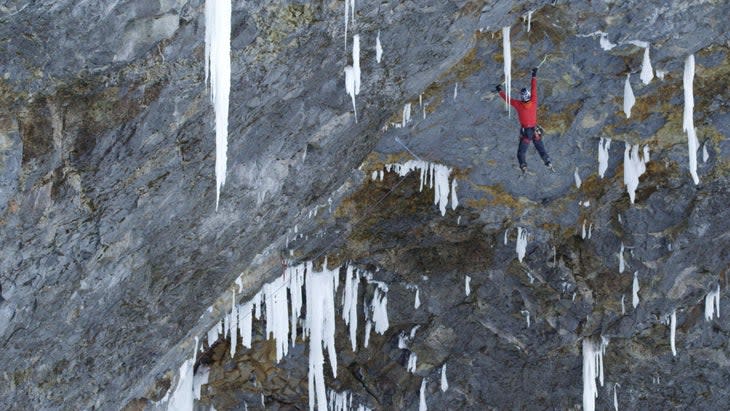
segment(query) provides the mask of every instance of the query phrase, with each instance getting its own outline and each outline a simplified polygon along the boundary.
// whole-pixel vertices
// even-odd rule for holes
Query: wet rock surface
[[[362,347],[364,314],[359,308],[358,350],[354,353],[339,313],[337,322],[338,378],[325,369],[328,388],[353,393],[353,401],[377,409],[417,409],[422,378],[429,409],[582,409],[582,339],[609,338],[596,409],[611,409],[615,389],[620,409],[724,409],[729,399],[730,324],[727,316],[705,321],[705,294],[721,285],[721,306],[727,302],[730,238],[727,77],[730,42],[723,18],[730,10],[724,2],[411,2],[356,3],[355,19],[344,33],[344,2],[235,2],[233,7],[231,100],[227,181],[215,212],[213,113],[203,72],[204,2],[178,1],[104,3],[10,1],[0,7],[2,56],[0,132],[0,357],[3,363],[0,403],[7,409],[148,409],[176,384],[179,365],[192,355],[196,343],[230,306],[230,290],[239,274],[243,279],[242,302],[282,272],[282,261],[327,261],[331,268],[349,262],[388,284],[389,329]],[[277,365],[272,345],[257,322],[253,348],[228,355],[230,337],[204,348],[196,366],[211,369],[199,403],[221,410],[265,408],[307,409],[307,343],[300,341]],[[534,174],[521,179],[516,165],[517,121],[492,90],[503,80],[502,26],[511,25],[513,93],[529,83],[529,69],[538,65],[539,118],[556,173],[545,170],[532,146],[526,160]],[[440,213],[431,187],[421,189],[417,171],[402,177],[390,171],[373,180],[372,173],[412,158],[447,165],[458,183],[458,207]],[[687,139],[682,127],[684,59],[692,53],[696,59],[694,122],[700,142],[697,186],[687,171]],[[648,145],[652,156],[631,204],[623,183],[624,143]],[[357,123],[344,86],[343,66],[351,63],[352,33],[361,35],[362,92],[357,96]],[[649,41],[653,68],[667,73],[645,86],[639,79],[644,51],[630,41]],[[600,137],[612,138],[606,176],[597,176],[597,148]],[[623,86],[628,73],[637,100],[629,119],[623,114]],[[515,250],[518,226],[528,231],[525,259],[519,263]],[[675,311],[677,356],[672,356],[668,318]],[[384,51],[382,63],[375,62],[375,39],[379,31]],[[634,272],[640,284],[638,307],[631,306]],[[441,367],[447,363],[449,390],[439,390]],[[603,51],[597,31],[605,31],[615,48]],[[362,282],[359,302],[372,297],[373,286]],[[410,352],[418,354],[416,371],[406,371]],[[419,325],[405,350],[397,342]],[[625,271],[619,273],[619,249],[624,245]],[[404,104],[411,104],[411,120],[403,124]],[[465,275],[471,278],[471,294],[464,294]],[[416,285],[422,305],[413,308]],[[584,220],[592,235],[582,238]],[[583,182],[575,186],[576,168]]]

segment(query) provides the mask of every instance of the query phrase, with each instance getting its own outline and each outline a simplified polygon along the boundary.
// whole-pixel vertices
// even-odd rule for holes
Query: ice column
[[[221,187],[225,184],[226,175],[227,153],[228,117],[230,86],[230,45],[231,23],[231,0],[206,0],[205,9],[206,30],[205,35],[205,68],[206,80],[209,80],[211,92],[211,100],[214,105],[215,116],[216,148],[215,172],[216,178],[216,211],[218,207]]]
[[[689,55],[685,62],[683,81],[684,94],[683,130],[687,132],[688,139],[689,161],[689,170],[695,184],[699,184],[699,179],[697,173],[697,153],[699,144],[693,123],[693,110],[694,106],[693,89],[693,82],[695,67],[694,55]]]

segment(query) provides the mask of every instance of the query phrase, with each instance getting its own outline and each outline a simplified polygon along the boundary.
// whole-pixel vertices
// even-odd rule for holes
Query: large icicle
[[[216,150],[215,170],[216,180],[216,211],[218,208],[220,191],[226,180],[228,118],[230,88],[230,46],[231,24],[231,0],[206,0],[205,7],[206,30],[205,37],[205,66],[206,80],[210,81],[211,99],[214,105],[215,116]]]
[[[336,289],[338,269],[328,271],[325,260],[322,272],[314,272],[309,265],[306,275],[306,307],[305,332],[309,337],[309,370],[308,385],[310,410],[314,410],[316,403],[318,411],[327,411],[327,401],[323,368],[324,364],[323,345],[327,350],[333,375],[336,379],[337,362],[334,342],[335,326],[335,311],[334,296]]]
[[[624,185],[625,183],[630,199],[630,201],[633,205],[635,198],[635,191],[638,187],[639,182],[639,178],[646,170],[646,164],[648,161],[648,146],[644,146],[643,156],[639,154],[639,144],[633,146],[625,142],[624,163]]]
[[[649,52],[650,46],[647,42],[644,51],[641,74],[640,73],[640,78],[644,84],[649,84],[654,76],[650,58],[650,50]]]
[[[510,32],[510,27],[508,26],[502,28],[503,44],[504,71],[505,77],[505,89],[507,98],[505,102],[505,107],[509,114],[509,102],[511,98],[511,55]]]
[[[283,356],[288,353],[289,331],[289,317],[287,295],[287,287],[288,285],[286,276],[282,276],[269,283],[264,285],[263,290],[265,300],[266,314],[266,338],[273,336],[275,340],[276,352],[276,361],[279,362]]]
[[[290,317],[291,325],[291,345],[294,346],[297,338],[297,328],[298,320],[301,314],[301,310],[303,302],[302,295],[302,287],[304,284],[304,279],[305,265],[303,264],[293,267],[287,267],[287,276],[289,279],[290,299],[291,309]]]
[[[375,290],[371,306],[373,316],[372,321],[374,324],[374,330],[381,335],[389,328],[389,324],[387,310],[387,292],[388,290],[386,286],[379,284]]]
[[[353,352],[356,351],[357,310],[358,287],[360,279],[359,273],[350,266],[348,266],[346,271],[345,286],[342,299],[343,309],[342,314],[345,324],[349,325],[350,339]]]
[[[624,92],[623,105],[623,109],[625,113],[627,118],[630,118],[631,110],[636,101],[630,82],[630,72],[627,76],[625,83]]]
[[[639,298],[638,293],[640,290],[638,279],[638,272],[637,270],[634,274],[632,286],[632,304],[633,308],[637,307],[639,303]]]
[[[410,160],[402,164],[386,164],[385,169],[389,171],[393,170],[401,176],[405,176],[412,171],[416,170],[420,170],[420,188],[421,192],[425,183],[430,188],[434,188],[434,204],[437,204],[442,215],[445,215],[449,199],[451,199],[451,204],[452,210],[456,208],[458,204],[458,200],[456,192],[457,185],[452,181],[450,185],[449,179],[453,169],[444,165],[418,160]],[[406,112],[404,107],[404,116]],[[410,110],[410,103],[408,103],[409,108]]]
[[[582,348],[583,354],[583,411],[595,411],[595,400],[598,396],[598,392],[596,382],[596,378],[598,378],[601,386],[603,386],[603,356],[609,340],[601,336],[601,342],[599,346],[589,339],[584,339]]]
[[[520,227],[517,228],[517,233],[516,252],[518,256],[518,259],[521,263],[526,253],[527,237],[527,231]]]
[[[689,161],[689,170],[695,184],[699,184],[699,178],[697,174],[697,154],[699,143],[695,131],[693,120],[694,99],[693,94],[693,81],[695,69],[695,62],[694,55],[689,55],[685,62],[683,81],[684,91],[684,102],[683,125],[683,130],[687,133],[688,139]]]
[[[715,316],[720,317],[720,285],[718,284],[716,289],[708,293],[705,298],[705,317],[706,321],[711,321]]]

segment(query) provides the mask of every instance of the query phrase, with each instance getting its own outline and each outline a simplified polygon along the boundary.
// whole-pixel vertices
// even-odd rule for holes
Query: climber
[[[521,89],[519,100],[511,98],[509,103],[516,109],[521,126],[519,140],[519,145],[517,155],[520,169],[523,175],[527,173],[527,165],[525,159],[526,152],[531,140],[547,168],[554,172],[550,158],[542,142],[542,129],[537,123],[537,78],[536,78],[538,67],[532,68],[531,88],[531,92],[524,88]],[[507,97],[503,91],[501,85],[497,85],[495,91],[507,102]]]

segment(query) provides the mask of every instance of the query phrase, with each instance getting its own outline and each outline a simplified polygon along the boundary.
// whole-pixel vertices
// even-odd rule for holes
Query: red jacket
[[[536,77],[532,77],[531,82],[531,100],[527,102],[523,102],[519,99],[510,98],[509,103],[516,109],[521,126],[525,128],[533,127],[537,126],[537,107],[538,103],[537,94],[537,81]],[[499,95],[506,101],[507,99],[505,93],[500,90]]]

